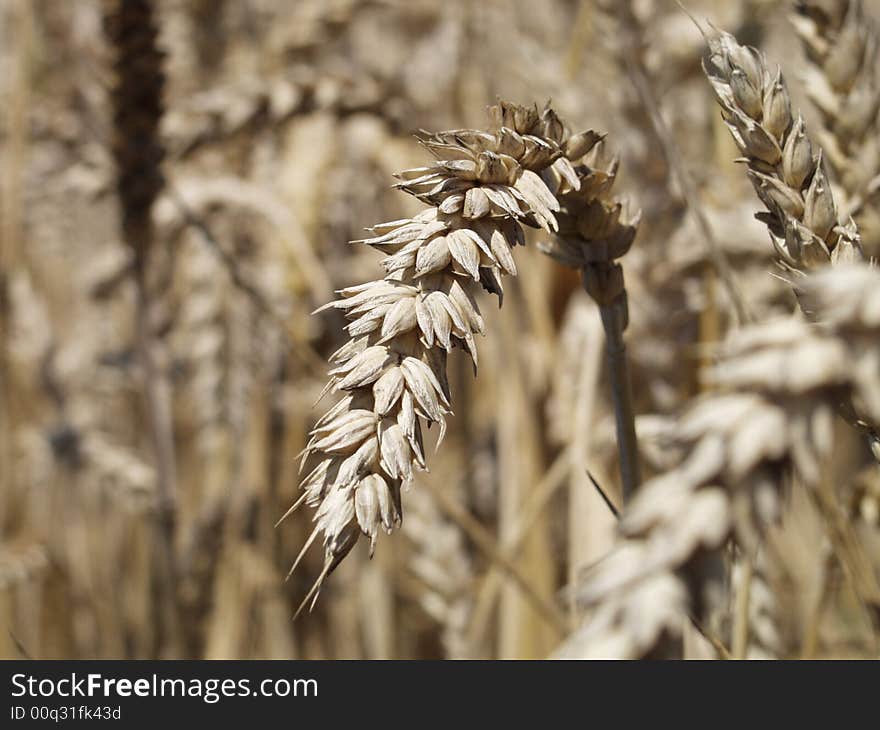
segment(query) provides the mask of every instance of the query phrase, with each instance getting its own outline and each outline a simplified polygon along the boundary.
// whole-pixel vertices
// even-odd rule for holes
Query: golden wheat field
[[[425,0],[0,0],[0,658],[109,659],[880,658],[880,271],[880,19],[877,0]]]

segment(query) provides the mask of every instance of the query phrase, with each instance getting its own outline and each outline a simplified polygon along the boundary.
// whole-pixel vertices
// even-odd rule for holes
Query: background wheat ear
[[[733,36],[713,29],[706,34],[710,53],[704,64],[704,70],[714,90],[725,121],[748,167],[747,173],[757,194],[769,211],[756,214],[768,227],[774,247],[781,260],[790,267],[803,270],[841,261],[863,260],[857,228],[849,219],[839,220],[839,212],[823,161],[823,152],[810,141],[803,118],[793,113],[790,95],[780,69],[771,69],[759,50],[739,44]]]
[[[873,310],[880,282],[878,272],[863,264],[850,264],[818,272],[802,281],[802,294],[823,325],[819,328],[790,318],[740,329],[723,347],[708,379],[720,391],[696,400],[666,434],[667,447],[684,451],[680,465],[648,481],[620,518],[621,541],[611,554],[585,573],[577,590],[580,601],[593,610],[584,626],[560,649],[560,656],[617,657],[631,658],[676,656],[681,653],[682,617],[688,615],[719,653],[745,656],[746,644],[717,623],[725,591],[724,547],[730,538],[753,568],[759,559],[771,565],[775,556],[761,551],[768,532],[780,522],[786,509],[785,486],[789,482],[816,502],[839,560],[853,573],[853,584],[863,611],[872,616],[880,599],[877,581],[858,542],[838,534],[850,530],[840,520],[836,493],[828,481],[827,466],[834,442],[833,417],[840,397],[853,397],[876,419],[880,400],[877,378],[862,374],[878,356],[873,330],[880,320],[863,305]],[[777,644],[775,652],[797,651]]]
[[[858,227],[850,215],[843,218],[825,167],[823,150],[810,140],[803,117],[794,115],[789,91],[780,69],[770,69],[762,53],[753,48],[740,45],[730,34],[713,30],[707,34],[710,55],[704,62],[704,70],[714,90],[725,121],[739,149],[743,152],[749,178],[758,196],[768,209],[755,215],[767,225],[773,246],[780,263],[795,279],[806,271],[843,263],[865,261]],[[859,413],[855,404],[843,404],[840,412],[853,427],[863,432],[873,452],[880,441],[880,425]]]
[[[819,114],[820,128],[816,137],[824,151],[841,199],[843,217],[854,216],[859,226],[863,246],[869,256],[877,257],[880,242],[880,123],[877,116],[880,111],[880,32],[874,19],[867,14],[862,0],[836,0],[830,3],[799,0],[795,5],[792,22],[805,50],[807,66],[801,71],[807,95]]]

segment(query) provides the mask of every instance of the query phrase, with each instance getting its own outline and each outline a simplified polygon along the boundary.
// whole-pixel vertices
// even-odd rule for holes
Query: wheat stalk
[[[641,214],[630,211],[628,202],[609,198],[607,194],[614,182],[619,165],[619,159],[607,161],[602,158],[603,145],[597,145],[590,154],[587,170],[580,174],[580,189],[567,191],[560,198],[559,232],[542,249],[561,263],[581,270],[584,290],[598,303],[606,339],[608,368],[615,411],[621,477],[625,499],[633,494],[641,480],[629,370],[623,334],[628,325],[628,306],[623,269],[617,261],[626,254],[634,240]]]
[[[437,159],[436,164],[400,173],[397,187],[431,206],[415,217],[374,226],[372,237],[359,241],[387,253],[382,263],[386,278],[339,290],[342,298],[323,307],[344,311],[350,341],[331,356],[331,379],[325,391],[342,392],[345,396],[317,422],[302,458],[315,464],[302,483],[304,493],[290,511],[304,502],[316,508],[316,526],[291,571],[320,533],[324,535],[325,558],[323,570],[302,605],[316,597],[324,580],[364,533],[374,547],[380,528],[390,533],[402,521],[401,490],[411,483],[415,469],[427,469],[421,422],[438,425],[441,442],[452,403],[446,376],[446,355],[455,346],[465,348],[477,366],[475,335],[485,331],[475,296],[477,285],[503,298],[502,276],[517,273],[511,249],[524,243],[523,224],[561,235],[550,249],[555,256],[594,274],[608,304],[619,301],[623,278],[608,257],[622,254],[633,238],[636,224],[625,216],[622,206],[604,202],[615,175],[578,162],[598,144],[600,136],[591,131],[569,137],[555,112],[501,102],[490,109],[492,131],[462,130],[422,136],[420,141]],[[601,252],[591,259],[584,258],[588,244]]]

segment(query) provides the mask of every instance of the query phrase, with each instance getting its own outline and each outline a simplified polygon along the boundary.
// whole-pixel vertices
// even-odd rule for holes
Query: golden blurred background
[[[530,246],[519,252],[519,276],[508,284],[503,310],[484,299],[487,327],[476,380],[464,353],[450,356],[450,373],[456,405],[445,444],[405,496],[403,529],[379,541],[372,561],[362,543],[329,579],[313,611],[292,622],[293,612],[322,567],[316,548],[287,582],[284,576],[312,528],[308,509],[274,526],[297,496],[297,460],[319,411],[313,407],[326,381],[326,357],[344,342],[343,318],[333,310],[310,316],[341,287],[378,278],[378,254],[348,241],[363,237],[364,227],[418,212],[418,202],[391,188],[394,172],[424,163],[414,132],[484,126],[486,107],[498,98],[553,106],[573,128],[608,132],[607,145],[622,158],[619,186],[644,211],[639,236],[625,261],[631,322],[627,333],[646,469],[662,469],[666,456],[650,437],[697,392],[708,346],[722,338],[734,316],[675,167],[682,166],[713,235],[731,262],[750,309],[764,316],[793,310],[789,288],[772,275],[772,253],[749,186],[700,68],[704,39],[674,0],[299,0],[157,0],[154,4],[166,78],[161,128],[164,182],[151,212],[155,243],[146,285],[152,296],[147,325],[171,409],[164,467],[150,429],[144,365],[136,355],[138,300],[119,216],[112,148],[114,76],[98,1],[4,0],[0,3],[0,437],[0,658],[525,658],[550,656],[582,618],[566,586],[611,545],[615,520],[588,475],[619,501],[614,421],[606,393],[602,323],[576,278]],[[770,0],[690,0],[687,8],[779,59],[809,120],[797,70],[802,51],[789,25],[790,3]],[[818,580],[811,564],[798,562],[817,538],[817,522],[806,505],[790,531],[792,616]],[[688,655],[707,656],[705,642],[692,635]],[[156,489],[160,477],[175,487],[168,503]]]

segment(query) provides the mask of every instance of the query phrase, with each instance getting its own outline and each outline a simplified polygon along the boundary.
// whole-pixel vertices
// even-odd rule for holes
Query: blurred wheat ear
[[[854,216],[859,226],[865,251],[875,258],[880,251],[880,120],[880,70],[880,32],[875,21],[866,13],[863,0],[835,0],[831,2],[798,0],[791,20],[805,50],[807,66],[802,70],[807,95],[819,113],[821,127],[817,136],[842,197],[841,206],[844,217]]]
[[[749,326],[736,333],[721,350],[719,361],[708,376],[719,391],[697,400],[670,429],[667,441],[685,451],[679,466],[649,481],[621,516],[621,540],[611,554],[584,574],[577,591],[580,602],[594,610],[585,624],[560,650],[560,656],[642,658],[680,656],[683,614],[689,616],[703,632],[721,608],[725,577],[723,550],[729,538],[754,561],[769,531],[779,524],[787,507],[784,491],[789,480],[812,500],[825,521],[832,549],[876,634],[880,589],[866,552],[841,514],[828,466],[834,443],[833,416],[841,393],[858,401],[875,419],[880,413],[880,390],[875,372],[868,374],[877,355],[875,332],[880,320],[873,314],[880,278],[874,269],[863,264],[849,264],[813,274],[802,283],[802,295],[822,317],[821,329],[790,319]],[[744,656],[746,639],[734,636],[737,654]],[[722,652],[730,653],[716,636],[709,635]]]
[[[159,137],[159,126],[163,110],[162,96],[165,78],[162,68],[163,55],[157,44],[158,30],[153,0],[104,0],[104,29],[110,48],[114,76],[112,84],[113,132],[112,150],[116,165],[116,191],[118,196],[123,240],[133,254],[133,273],[136,289],[136,342],[157,472],[157,518],[155,546],[159,559],[165,644],[169,651],[177,651],[180,645],[177,588],[178,573],[174,548],[176,513],[176,465],[170,389],[162,347],[154,332],[156,326],[150,277],[151,256],[155,242],[151,209],[164,183],[160,166],[164,156],[164,148]]]
[[[758,49],[740,45],[731,35],[711,30],[707,37],[710,54],[704,65],[705,72],[714,90],[725,121],[748,166],[747,174],[767,210],[755,216],[767,225],[772,243],[781,264],[795,284],[808,271],[865,260],[858,227],[850,215],[841,219],[839,206],[825,168],[823,150],[815,146],[808,135],[803,117],[794,115],[789,91],[779,68],[772,69]],[[880,425],[863,415],[855,404],[843,404],[840,412],[853,427],[864,433],[874,451],[880,443]]]

